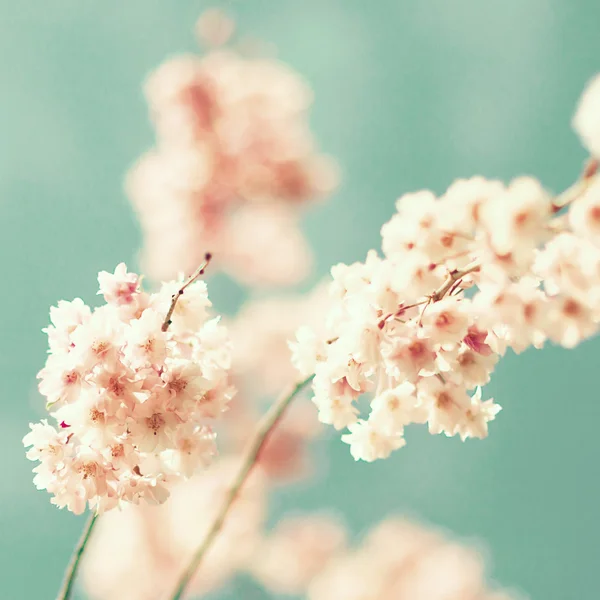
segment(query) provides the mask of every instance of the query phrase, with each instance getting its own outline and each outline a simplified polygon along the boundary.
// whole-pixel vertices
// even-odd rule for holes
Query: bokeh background
[[[379,226],[393,213],[393,201],[403,192],[425,187],[441,192],[456,177],[476,174],[507,179],[527,172],[539,176],[551,190],[562,190],[577,176],[585,156],[569,126],[576,100],[586,80],[600,68],[600,3],[593,0],[376,0],[233,0],[226,4],[246,34],[274,43],[281,58],[300,71],[313,86],[316,98],[312,120],[322,147],[340,160],[344,181],[332,201],[312,208],[304,223],[318,257],[313,282],[326,273],[332,263],[362,259],[369,248],[379,246]],[[97,272],[123,260],[134,266],[141,235],[121,187],[125,170],[153,141],[140,86],[145,75],[168,55],[195,48],[193,25],[206,4],[196,0],[104,2],[86,0],[0,1],[0,244],[2,293],[0,297],[0,458],[0,597],[12,600],[52,599],[83,521],[50,505],[47,493],[35,491],[21,442],[31,420],[39,420],[44,406],[36,391],[35,375],[45,359],[48,307],[59,299],[80,296],[93,302]],[[289,488],[275,497],[273,519],[286,510],[336,506],[355,534],[391,513],[403,512],[482,543],[490,557],[493,578],[543,600],[598,599],[598,565],[600,553],[598,401],[598,340],[571,351],[550,348],[503,360],[487,390],[504,407],[487,440],[464,443],[412,430],[406,448],[375,464],[355,463],[336,435],[316,449],[327,463],[315,486]],[[240,302],[240,290],[220,278],[211,288],[218,309],[232,312]],[[220,597],[261,598],[260,592],[240,584]]]

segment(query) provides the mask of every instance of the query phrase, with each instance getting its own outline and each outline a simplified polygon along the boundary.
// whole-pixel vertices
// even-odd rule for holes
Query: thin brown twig
[[[442,299],[458,281],[468,274],[478,270],[480,267],[480,263],[477,259],[463,269],[451,271],[442,285],[431,294],[422,300],[406,306],[400,306],[397,312],[388,315],[379,322],[379,328],[382,329],[391,317],[395,317],[400,315],[409,309],[424,305],[428,305]]]
[[[422,300],[406,306],[400,306],[396,313],[391,313],[382,319],[379,323],[379,328],[382,329],[391,317],[397,316],[407,310],[418,306],[427,305],[439,301],[448,293],[452,293],[458,286],[461,279],[468,274],[478,270],[481,265],[479,260],[475,260],[468,265],[463,269],[452,271],[440,288]],[[554,212],[557,212],[571,203],[582,195],[600,175],[597,172],[599,164],[595,161],[590,161],[586,167],[582,178],[559,195],[557,196],[552,205]],[[553,218],[553,226],[559,225],[564,215]]]
[[[175,309],[180,296],[184,293],[185,289],[204,273],[212,257],[211,253],[206,253],[204,261],[182,285],[179,289],[177,293],[173,294],[170,306],[161,328],[162,332],[166,332],[171,322],[171,318]]]
[[[424,326],[422,324],[423,318],[428,307],[431,303],[433,298],[429,298],[423,307],[423,308],[419,316],[418,322],[418,326],[420,327]]]
[[[447,294],[451,297],[455,292],[459,293],[463,290],[460,289],[461,283],[462,285],[463,279],[461,278],[457,280],[456,280],[450,289]]]
[[[479,260],[475,260],[462,269],[451,271],[443,285],[430,296],[431,302],[436,302],[442,299],[457,281],[461,279],[465,276],[475,271],[479,270],[481,265]]]

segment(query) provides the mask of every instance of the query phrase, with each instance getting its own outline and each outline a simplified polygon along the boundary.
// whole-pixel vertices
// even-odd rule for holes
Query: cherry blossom
[[[209,313],[210,304],[204,282],[196,281],[183,288],[180,282],[167,283],[153,295],[141,290],[139,275],[128,273],[125,264],[120,264],[113,274],[101,272],[98,277],[100,292],[108,302],[92,311],[78,299],[70,303],[61,302],[51,310],[52,325],[46,329],[51,347],[45,367],[39,373],[39,390],[46,398],[50,415],[58,425],[54,428],[47,420],[31,425],[31,431],[24,439],[28,458],[40,462],[34,469],[36,486],[53,494],[51,502],[79,514],[88,506],[99,512],[128,503],[164,502],[174,482],[190,476],[210,463],[216,452],[214,426],[226,409],[234,393],[229,381],[230,347],[226,330]],[[174,297],[177,301],[165,329],[163,322]]]
[[[404,195],[396,203],[397,212],[381,229],[383,259],[372,249],[365,261],[331,268],[330,298],[325,330],[315,331],[305,325],[298,330],[291,360],[303,376],[314,372],[313,392],[319,420],[339,430],[347,428],[350,432],[341,436],[355,458],[367,461],[388,457],[393,450],[404,447],[404,428],[413,424],[427,424],[430,433],[482,439],[501,408],[490,399],[483,399],[481,387],[488,382],[499,358],[510,348],[519,353],[531,346],[541,348],[547,340],[570,349],[597,332],[600,321],[600,190],[593,168],[571,189],[556,199],[533,177],[520,177],[506,185],[479,177],[454,182],[440,198],[428,190]],[[370,398],[370,415],[362,414],[357,401],[366,393]]]

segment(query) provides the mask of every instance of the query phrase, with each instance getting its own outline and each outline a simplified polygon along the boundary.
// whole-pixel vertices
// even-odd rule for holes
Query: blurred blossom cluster
[[[238,458],[222,456],[214,465],[191,480],[175,488],[168,502],[160,506],[140,505],[109,513],[103,516],[92,539],[83,564],[83,582],[88,596],[93,600],[159,600],[165,598],[214,519],[238,466]],[[237,497],[222,531],[206,556],[202,570],[193,579],[190,590],[195,595],[201,595],[217,588],[249,563],[260,539],[266,515],[266,482],[264,473],[257,467]]]
[[[205,282],[195,281],[180,294],[180,282],[165,283],[157,293],[149,294],[141,290],[139,277],[120,264],[113,273],[101,272],[98,279],[106,303],[93,311],[79,299],[63,301],[51,309],[52,324],[46,329],[50,348],[46,365],[39,373],[41,393],[46,397],[50,414],[57,425],[52,425],[46,420],[31,426],[32,430],[24,439],[24,444],[31,447],[26,456],[41,463],[34,468],[36,486],[53,494],[52,503],[80,514],[88,506],[99,513],[126,503],[138,504],[142,499],[156,504],[167,500],[170,485],[177,480],[190,477],[200,468],[210,463],[216,450],[213,425],[221,416],[233,395],[228,372],[231,361],[231,351],[226,329],[208,314],[209,302]],[[175,294],[180,296],[168,322],[163,326]]]
[[[227,41],[234,25],[222,15],[211,10],[200,19],[197,30],[208,49],[202,54],[187,54],[167,60],[149,76],[145,88],[151,117],[156,133],[156,146],[142,157],[129,173],[126,187],[144,233],[143,268],[153,278],[168,278],[181,271],[190,272],[208,249],[213,253],[219,266],[241,282],[256,285],[289,285],[303,279],[311,264],[311,252],[299,227],[300,210],[307,204],[330,193],[336,184],[337,174],[333,161],[317,151],[308,123],[308,113],[312,100],[311,88],[290,67],[272,58],[247,56],[233,47],[214,46]]]
[[[279,294],[247,301],[234,319],[227,323],[233,340],[233,359],[236,372],[246,385],[263,395],[272,396],[277,394],[286,386],[297,378],[297,374],[291,362],[291,352],[287,342],[294,337],[296,329],[303,325],[308,326],[319,335],[325,335],[325,316],[331,304],[328,282],[322,282],[305,294]]]
[[[389,518],[380,523],[357,544],[350,546],[345,528],[338,518],[326,513],[297,515],[285,518],[269,531],[264,529],[267,496],[264,492],[264,475],[259,468],[255,470],[233,506],[222,532],[190,586],[190,597],[201,597],[220,588],[238,573],[250,574],[272,597],[293,596],[316,600],[396,600],[401,597],[417,600],[515,600],[516,596],[495,590],[486,580],[483,560],[478,551],[453,540],[443,533],[400,518]],[[84,582],[91,600],[160,600],[166,593],[192,553],[198,538],[207,529],[224,490],[229,463],[224,462],[174,492],[170,502],[160,507],[144,506],[113,512],[105,516],[91,544],[84,568]]]
[[[456,180],[440,198],[427,190],[404,195],[396,202],[397,213],[381,229],[383,258],[371,250],[365,262],[333,266],[330,291],[333,298],[325,335],[305,327],[298,330],[293,359],[301,374],[315,373],[314,398],[321,421],[350,432],[341,438],[350,445],[353,457],[368,461],[383,458],[404,445],[404,428],[411,424],[426,424],[431,434],[482,438],[487,436],[489,423],[501,408],[490,400],[482,400],[481,386],[487,383],[498,360],[509,348],[519,353],[531,346],[541,348],[547,340],[570,349],[597,332],[600,321],[600,179],[596,172],[600,149],[600,79],[596,79],[586,88],[573,123],[594,157],[579,182],[560,196],[553,196],[533,177],[521,177],[508,184],[480,177]],[[364,393],[372,393],[369,416],[362,418],[356,402]]]
[[[333,555],[310,583],[307,596],[309,600],[397,600],[401,598],[417,600],[514,600],[517,596],[491,588],[486,581],[483,560],[478,552],[451,539],[442,533],[399,518],[389,518],[372,529],[358,547],[345,549]]]

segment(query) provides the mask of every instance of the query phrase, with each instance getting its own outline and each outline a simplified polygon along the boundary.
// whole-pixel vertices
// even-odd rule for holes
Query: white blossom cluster
[[[600,181],[595,174],[596,162],[591,161],[580,182],[558,197],[551,196],[534,177],[520,177],[508,185],[480,177],[456,180],[440,198],[428,191],[406,194],[397,201],[397,213],[381,229],[383,258],[371,250],[364,263],[333,266],[330,292],[333,299],[324,339],[303,327],[292,345],[295,365],[304,376],[315,373],[313,402],[318,406],[320,421],[351,432],[343,436],[356,460],[374,461],[405,445],[404,428],[411,423],[427,424],[431,434],[483,438],[488,434],[488,424],[501,408],[491,400],[482,400],[481,388],[508,347],[519,353],[532,345],[539,349],[547,340],[570,349],[597,332],[600,315]],[[600,84],[598,79],[588,87],[574,121],[577,129],[592,153],[600,146],[600,132],[595,115],[600,114]],[[369,416],[361,416],[357,401],[365,393],[372,394]]]
[[[36,486],[51,493],[53,503],[79,514],[88,506],[100,513],[124,503],[138,503],[142,499],[156,504],[167,499],[171,482],[189,477],[201,467],[209,463],[216,451],[212,424],[226,408],[234,392],[229,384],[230,350],[226,329],[208,315],[210,304],[205,283],[199,280],[182,289],[180,282],[167,283],[154,295],[141,290],[139,277],[120,264],[113,273],[101,272],[98,279],[106,303],[93,311],[80,299],[59,302],[50,312],[52,324],[46,329],[49,341],[49,355],[45,366],[38,375],[40,392],[47,398],[47,408],[57,425],[52,425],[46,420],[31,425],[31,431],[24,439],[28,459],[40,462],[34,469]],[[178,300],[169,320],[165,321],[175,296]]]

